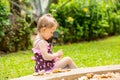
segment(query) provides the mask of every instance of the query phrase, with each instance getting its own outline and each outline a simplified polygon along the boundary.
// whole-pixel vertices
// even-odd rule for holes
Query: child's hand
[[[57,53],[59,58],[63,55],[63,51],[61,50],[60,49]]]

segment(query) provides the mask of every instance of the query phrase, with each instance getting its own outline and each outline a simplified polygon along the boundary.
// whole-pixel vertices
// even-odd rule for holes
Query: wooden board
[[[88,73],[103,74],[109,72],[120,72],[120,65],[112,65],[108,66],[100,66],[96,67],[82,68],[72,69],[71,71],[59,73],[46,74],[42,76],[38,75],[40,76],[35,76],[31,75],[25,76],[19,78],[9,79],[12,80],[77,80],[77,78],[79,78],[81,76],[86,75],[84,74]],[[119,78],[118,80],[120,80]]]

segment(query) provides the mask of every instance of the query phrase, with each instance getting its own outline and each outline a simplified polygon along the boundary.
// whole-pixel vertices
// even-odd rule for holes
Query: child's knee
[[[65,57],[66,60],[70,62],[73,60],[69,57]]]

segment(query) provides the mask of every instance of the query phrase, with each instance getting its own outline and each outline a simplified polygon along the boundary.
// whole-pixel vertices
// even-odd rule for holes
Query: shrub
[[[5,26],[9,26],[10,25],[10,21],[9,21],[8,17],[10,13],[8,10],[6,5],[1,1],[0,2],[0,42],[5,35],[5,32],[3,30]]]
[[[61,35],[63,36],[61,40],[62,40],[66,43],[67,42],[78,42],[82,40],[94,40],[98,38],[102,38],[106,36],[118,34],[120,34],[119,25],[120,23],[118,19],[119,19],[120,14],[116,13],[118,12],[118,8],[116,12],[116,1],[111,2],[111,0],[106,1],[102,0],[100,1],[94,0],[94,3],[93,0],[80,0],[82,1],[76,0],[72,0],[71,2],[67,3],[67,4],[56,11],[55,11],[57,6],[57,8],[62,4],[60,2],[58,5],[52,4],[51,8],[51,12],[60,24],[60,28],[58,30],[60,34]]]
[[[11,13],[11,15],[7,5],[4,4],[4,0],[2,3],[0,0],[0,22],[1,20],[0,25],[0,53],[1,51],[6,52],[11,52],[15,51],[28,49],[28,48],[30,45],[31,44],[30,39],[30,27],[29,29],[28,24],[25,19],[20,16],[19,16],[16,14]]]

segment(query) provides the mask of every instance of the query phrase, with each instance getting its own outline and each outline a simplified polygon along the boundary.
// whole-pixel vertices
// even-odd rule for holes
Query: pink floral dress
[[[42,70],[49,71],[47,70],[52,70],[54,66],[55,60],[54,59],[52,60],[44,60],[41,54],[39,53],[41,53],[40,50],[33,48],[32,47],[32,51],[34,52],[34,55],[36,63],[35,68],[35,72],[38,72]],[[52,54],[51,46],[53,45],[50,44],[47,46],[48,54]]]

